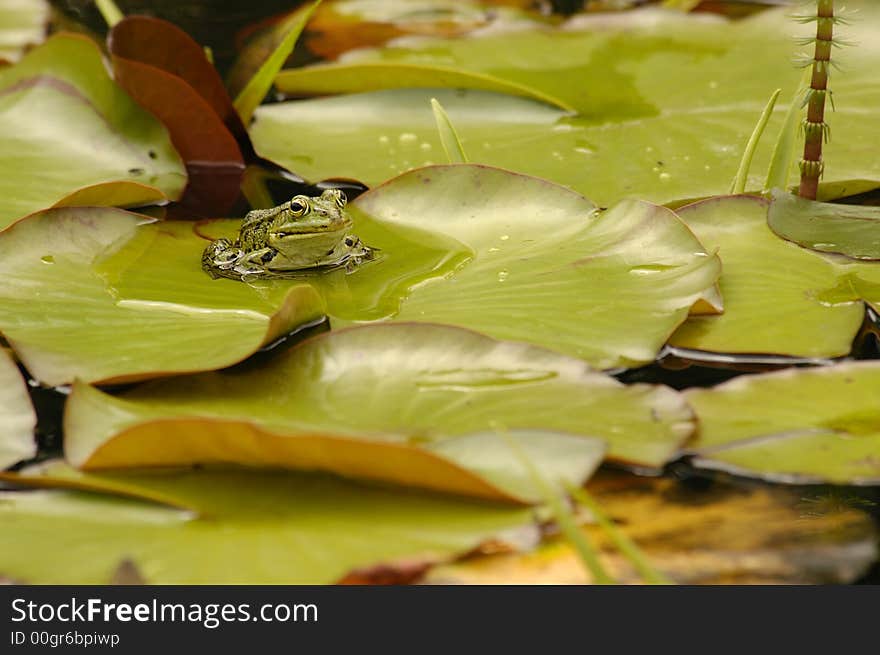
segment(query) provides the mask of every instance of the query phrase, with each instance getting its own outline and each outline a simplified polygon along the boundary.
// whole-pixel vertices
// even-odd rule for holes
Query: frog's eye
[[[356,242],[354,238],[350,236],[346,236],[344,239],[344,244],[345,246],[350,248],[354,246]]]
[[[297,196],[291,200],[289,205],[290,209],[296,216],[300,216],[304,214],[308,211],[309,207],[308,200],[301,196]]]

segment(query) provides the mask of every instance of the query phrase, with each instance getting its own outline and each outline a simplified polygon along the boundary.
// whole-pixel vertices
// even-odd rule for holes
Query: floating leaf
[[[192,513],[135,500],[75,491],[6,492],[0,495],[0,572],[9,577],[37,584],[106,584],[126,560],[148,584],[325,584],[337,581],[353,571],[381,564],[411,576],[433,564],[472,551],[488,540],[513,544],[537,537],[530,511],[451,498],[380,490],[322,476],[271,472],[201,471],[129,475],[122,477],[90,475],[82,484],[101,488],[101,479],[120,480],[130,491],[140,488],[146,497],[171,496],[185,506],[198,507],[204,519]]]
[[[794,369],[757,376],[741,377],[711,389],[693,389],[685,394],[698,413],[700,424],[699,439],[695,445],[696,465],[707,468],[719,469],[780,482],[797,483],[880,484],[880,362],[863,362],[811,369]]]
[[[410,67],[441,66],[464,73],[484,74],[539,90],[572,105],[580,114],[574,117],[552,107],[491,93],[408,89],[285,103],[259,108],[252,134],[257,151],[313,179],[342,174],[371,184],[428,161],[438,162],[440,149],[425,102],[436,96],[450,114],[471,160],[539,176],[573,188],[605,206],[634,195],[659,203],[715,195],[727,189],[764,100],[777,87],[789,96],[798,88],[800,72],[790,65],[792,44],[779,36],[791,29],[785,11],[770,10],[735,23],[700,15],[650,10],[579,17],[562,28],[491,33],[479,38],[408,40],[377,51],[360,52],[337,63],[282,72],[285,88],[293,93],[297,76],[321,86],[321,91],[363,90],[366,84],[411,86]],[[850,28],[861,45],[842,55],[848,71],[835,82],[838,102],[834,148],[829,149],[822,197],[839,197],[878,187],[880,166],[873,144],[878,141],[877,124],[869,118],[880,100],[876,63],[880,44],[873,36],[880,25],[880,12],[873,2],[860,2],[860,20]],[[766,139],[757,150],[746,188],[760,190],[774,144]],[[778,109],[767,128],[774,135],[782,122],[784,110]],[[353,66],[376,67],[376,76],[363,68],[354,76]],[[399,79],[387,71],[400,65]],[[670,92],[670,75],[675,75],[675,92]],[[459,87],[465,81],[461,77],[448,83]]]
[[[784,193],[776,192],[770,205],[768,216],[768,224],[777,235],[808,248],[822,252],[838,253],[857,259],[880,260],[880,207],[874,207],[823,203],[811,201]]]
[[[380,258],[347,276],[340,272],[313,281],[325,294],[330,315],[348,321],[387,319],[438,322],[471,328],[498,338],[527,341],[586,359],[597,368],[649,363],[694,305],[712,296],[721,265],[669,209],[632,200],[597,214],[593,204],[577,194],[549,182],[483,166],[453,165],[414,170],[368,192],[351,204],[357,235],[380,252]]]
[[[108,78],[98,49],[90,40],[78,36],[61,33],[31,52],[16,65],[0,70],[0,150],[8,154],[0,165],[0,229],[24,215],[64,201],[83,187],[90,187],[89,203],[133,206],[178,197],[186,181],[184,170],[163,126],[137,105]]]
[[[880,264],[824,255],[801,248],[776,236],[767,225],[767,203],[759,198],[740,196],[707,200],[677,210],[679,215],[709,249],[717,249],[725,267],[719,283],[725,306],[724,314],[716,316],[692,316],[669,340],[674,346],[712,352],[760,355],[782,355],[801,358],[833,358],[848,354],[864,319],[866,302],[880,308]]]
[[[206,404],[181,406],[165,398],[136,396],[133,403],[118,399],[83,384],[77,384],[66,419],[66,451],[68,459],[78,466],[90,469],[185,465],[197,463],[229,463],[261,467],[332,471],[345,476],[501,501],[534,502],[540,498],[525,471],[511,458],[505,443],[492,433],[471,434],[424,445],[399,429],[396,433],[354,435],[324,426],[304,426],[292,420],[248,419],[245,408],[256,413],[269,410],[251,402],[239,386],[214,391],[223,381],[209,378],[185,382],[210,396]],[[524,443],[536,463],[550,479],[584,482],[601,462],[605,449],[602,441],[562,434],[522,432],[515,437]],[[218,416],[212,412],[212,405],[235,404],[241,412]],[[295,387],[280,393],[294,397],[302,393]],[[254,384],[261,384],[262,375],[254,375]],[[114,408],[114,417],[107,416],[108,407]]]
[[[323,306],[312,288],[306,285],[255,284],[251,286],[228,280],[212,280],[200,267],[201,253],[207,242],[193,233],[193,224],[186,222],[155,222],[121,210],[94,208],[67,208],[44,211],[19,222],[0,235],[0,268],[4,282],[0,289],[0,329],[32,375],[48,385],[66,384],[76,378],[93,381],[132,380],[174,372],[211,369],[240,361],[262,345],[323,314]]]
[[[50,6],[46,0],[4,0],[0,9],[0,63],[17,61],[27,46],[36,44],[44,40],[50,16]]]
[[[878,531],[866,509],[872,509],[855,495],[834,491],[812,494],[787,489],[714,483],[710,487],[686,485],[669,478],[637,478],[604,471],[593,478],[587,487],[621,532],[636,542],[652,566],[680,584],[849,584],[865,575],[878,558]],[[503,553],[469,559],[430,569],[422,581],[431,584],[582,584],[590,582],[575,552],[558,538],[526,553]],[[597,525],[584,526],[588,538],[600,548],[602,561],[622,584],[636,584],[642,581],[635,565],[620,553],[611,538]]]
[[[32,458],[36,453],[36,445],[34,437],[34,429],[36,425],[36,415],[30,401],[24,381],[11,357],[4,351],[0,349],[0,471],[20,461]]]
[[[464,71],[459,67],[411,64],[389,64],[378,62],[346,64],[330,64],[283,71],[276,77],[276,85],[281,92],[310,95],[325,95],[342,91],[353,93],[385,89],[408,88],[462,88],[477,89],[519,96],[542,102],[567,112],[576,110],[564,100],[544,93],[539,89],[489,75]]]
[[[674,456],[693,428],[690,410],[677,393],[665,387],[626,386],[574,359],[522,343],[502,342],[459,328],[424,324],[383,324],[330,332],[278,354],[260,368],[214,372],[147,383],[113,398],[81,384],[75,387],[65,415],[65,453],[71,464],[90,468],[211,462],[322,467],[339,473],[386,479],[407,484],[429,484],[426,469],[409,470],[390,461],[396,443],[418,445],[487,476],[526,477],[503,443],[472,435],[470,442],[446,443],[449,437],[506,429],[534,431],[535,450],[525,449],[557,480],[589,475],[589,459],[597,455],[596,443],[590,442],[585,450],[551,431],[606,440],[611,458],[655,468]],[[387,456],[357,456],[381,451],[384,441]],[[575,468],[564,470],[566,456]],[[538,443],[548,448],[540,455]]]

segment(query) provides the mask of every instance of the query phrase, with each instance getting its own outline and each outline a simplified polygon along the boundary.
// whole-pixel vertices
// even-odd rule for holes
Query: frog
[[[298,274],[344,267],[349,273],[361,263],[374,258],[374,250],[364,245],[358,237],[350,233],[352,218],[346,210],[347,199],[345,193],[338,189],[326,189],[318,196],[294,195],[292,199],[275,207],[250,211],[243,220],[237,238],[233,241],[223,238],[214,241],[203,251],[202,268],[215,279],[221,277],[243,280],[253,278],[265,279],[290,277]]]

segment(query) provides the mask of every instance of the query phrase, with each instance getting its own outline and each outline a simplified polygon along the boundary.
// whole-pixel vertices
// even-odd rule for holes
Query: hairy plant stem
[[[817,0],[817,6],[815,50],[813,59],[811,84],[808,93],[808,108],[804,128],[805,141],[803,158],[800,163],[801,178],[799,195],[804,198],[816,200],[819,181],[823,173],[824,165],[822,154],[823,142],[827,138],[828,129],[825,119],[825,108],[833,37],[834,13],[833,0]]]

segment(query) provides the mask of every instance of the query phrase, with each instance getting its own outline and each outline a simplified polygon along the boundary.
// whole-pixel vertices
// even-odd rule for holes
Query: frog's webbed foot
[[[267,270],[265,264],[277,254],[274,249],[266,248],[251,252],[246,252],[241,248],[233,244],[227,239],[219,239],[208,246],[203,253],[202,262],[203,269],[214,278],[223,277],[242,280],[246,277],[264,275]]]
[[[379,250],[365,245],[358,236],[349,234],[342,240],[341,245],[345,250],[341,258],[340,264],[344,266],[346,273],[353,273],[361,263],[375,259]]]
[[[235,247],[229,239],[222,238],[214,241],[205,248],[202,257],[202,268],[214,278],[224,276],[224,272],[231,270],[244,254],[241,248]]]

